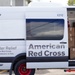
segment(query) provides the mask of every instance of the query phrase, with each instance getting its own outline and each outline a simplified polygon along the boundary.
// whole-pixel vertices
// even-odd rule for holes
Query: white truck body
[[[68,44],[68,34],[67,17],[67,8],[65,7],[32,7],[0,7],[0,69],[10,69],[12,62],[15,58],[18,55],[22,53],[26,53],[26,59],[27,68],[70,68],[69,66],[69,62],[68,55],[69,57]]]

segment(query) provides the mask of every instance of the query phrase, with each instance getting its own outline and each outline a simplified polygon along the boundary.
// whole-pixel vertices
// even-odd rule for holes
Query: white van
[[[35,71],[35,68],[69,68],[69,59],[68,42],[68,33],[67,16],[67,8],[62,6],[58,7],[59,6],[54,6],[50,7],[50,6],[45,7],[45,6],[36,7],[32,6],[34,7],[0,7],[0,70],[5,69],[9,70],[11,67],[13,71],[14,70],[15,75],[34,75]],[[11,66],[12,64],[12,68]]]

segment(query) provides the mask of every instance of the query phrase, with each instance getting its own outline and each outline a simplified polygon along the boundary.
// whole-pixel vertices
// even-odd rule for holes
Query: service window
[[[64,33],[64,19],[26,19],[26,29],[27,35],[26,33],[27,37],[27,40],[59,40],[63,39]]]

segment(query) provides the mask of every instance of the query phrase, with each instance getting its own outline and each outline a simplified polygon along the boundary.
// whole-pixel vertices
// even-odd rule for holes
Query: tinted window
[[[62,19],[27,19],[26,22],[26,30],[27,34],[25,35],[27,35],[27,39],[30,40],[61,40],[63,38],[64,34],[64,20]]]

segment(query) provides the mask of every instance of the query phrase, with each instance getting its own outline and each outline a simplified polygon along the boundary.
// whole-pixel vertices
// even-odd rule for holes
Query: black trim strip
[[[28,57],[26,58],[27,62],[63,62],[66,61],[64,62],[68,61],[68,57],[66,56],[64,57]],[[0,57],[0,62],[12,62],[13,61],[15,57]],[[75,60],[74,63],[75,65]]]
[[[60,42],[60,44],[67,44],[67,42]]]
[[[67,11],[75,11],[75,8],[69,8],[68,6]]]
[[[12,62],[13,61],[15,57],[0,57],[0,62]]]
[[[15,41],[24,40],[26,39],[0,39],[0,41]]]
[[[75,61],[69,61],[69,66],[75,66]]]
[[[27,57],[27,62],[65,62],[63,61],[67,62],[66,61],[68,62],[68,56],[63,56],[65,57]]]

